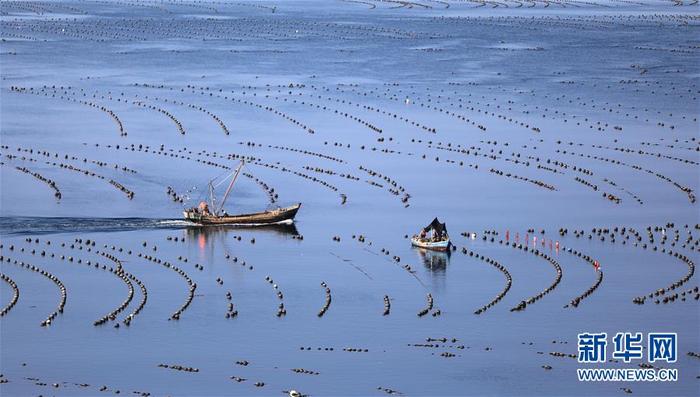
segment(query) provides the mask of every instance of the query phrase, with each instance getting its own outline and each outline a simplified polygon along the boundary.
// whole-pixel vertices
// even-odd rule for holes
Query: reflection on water
[[[417,251],[425,267],[432,273],[444,273],[446,269],[450,259],[451,251],[433,251],[420,248],[416,248]]]
[[[247,231],[250,232],[256,232],[271,234],[284,238],[299,236],[299,233],[294,223],[290,224],[277,224],[253,226],[224,225],[216,226],[190,226],[186,228],[186,234],[189,241],[196,243],[201,252],[206,249],[211,250],[217,246],[226,247],[227,241],[232,238],[240,238],[239,232]]]
[[[423,264],[430,274],[433,288],[437,290],[442,290],[444,286],[447,267],[449,263],[451,252],[450,250],[446,251],[434,251],[421,248],[415,248]]]

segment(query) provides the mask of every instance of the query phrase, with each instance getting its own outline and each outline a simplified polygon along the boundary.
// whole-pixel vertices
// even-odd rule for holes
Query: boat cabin
[[[430,241],[441,241],[448,240],[449,238],[446,227],[446,224],[439,221],[438,218],[434,218],[434,220],[428,225],[421,230],[419,237],[422,239]]]

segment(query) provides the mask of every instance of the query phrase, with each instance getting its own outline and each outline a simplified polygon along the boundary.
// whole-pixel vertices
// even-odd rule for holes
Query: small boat
[[[291,224],[301,206],[301,202],[287,207],[281,207],[274,209],[253,213],[230,215],[223,208],[231,190],[244,164],[243,160],[235,171],[218,184],[223,183],[228,177],[233,176],[220,204],[217,207],[215,198],[213,180],[209,182],[209,189],[211,205],[205,201],[200,202],[198,206],[187,209],[183,212],[185,220],[193,222],[202,225],[229,225],[256,226],[276,224]]]
[[[436,217],[431,223],[422,230],[420,234],[415,235],[410,239],[413,246],[425,249],[439,251],[445,251],[449,250],[451,245],[445,224],[440,222]]]

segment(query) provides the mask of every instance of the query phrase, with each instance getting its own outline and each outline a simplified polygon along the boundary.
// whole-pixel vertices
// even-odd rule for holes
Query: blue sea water
[[[141,392],[157,395],[279,395],[293,389],[312,396],[400,395],[622,395],[627,387],[636,395],[698,395],[700,360],[687,353],[700,351],[698,302],[691,293],[670,303],[635,305],[632,300],[682,279],[690,267],[660,249],[676,251],[698,262],[698,204],[689,200],[700,184],[698,146],[699,57],[697,6],[688,1],[443,2],[191,1],[52,1],[3,2],[0,6],[0,144],[0,233],[3,258],[31,263],[57,276],[67,288],[67,305],[48,328],[39,325],[57,306],[60,291],[50,280],[11,262],[3,262],[0,271],[19,285],[19,301],[0,321],[0,392],[4,395],[94,395]],[[678,332],[679,362],[655,366],[680,369],[678,382],[578,383],[575,368],[592,367],[549,352],[575,354],[578,332]],[[295,226],[257,229],[195,227],[180,219],[182,210],[206,198],[207,182],[228,172],[217,165],[236,167],[239,155],[250,158],[227,206],[229,212],[249,212],[302,202]],[[97,327],[92,323],[122,304],[130,290],[115,274],[84,264],[116,265],[95,251],[112,254],[147,288],[149,299],[128,327],[122,322],[144,296],[136,284],[134,298],[116,320]],[[436,216],[446,223],[456,250],[449,255],[420,252],[407,239]],[[523,311],[508,310],[551,285],[557,273],[545,259],[498,243],[507,233],[512,240],[545,239],[544,251],[562,266],[561,283]],[[479,316],[473,313],[505,288],[505,275],[489,264],[461,252],[462,248],[499,261],[512,275],[512,287],[501,301]],[[649,247],[599,238],[591,229],[623,227],[637,229]],[[562,248],[577,249],[601,263],[603,283],[576,308],[563,307],[596,282],[593,266]],[[197,284],[193,299],[178,321],[168,319],[186,301],[189,285],[181,275],[142,256],[148,254],[175,265]],[[49,185],[15,168],[24,167],[56,182],[63,196],[57,201]],[[0,286],[0,306],[8,305],[14,291],[4,282]],[[325,300],[324,281],[331,290],[332,302],[323,317],[317,315]],[[638,368],[639,362],[600,364],[601,368]],[[164,369],[159,364],[199,368],[199,373]],[[132,200],[108,182],[112,179],[135,193]],[[673,293],[698,287],[696,274]],[[427,293],[435,300],[429,316],[416,316],[427,305]],[[60,167],[60,163],[91,171],[105,179]],[[177,203],[165,193],[169,186],[186,200]],[[279,196],[274,204],[256,178]],[[100,106],[114,113],[128,135],[122,137],[116,120]],[[391,314],[384,316],[384,296],[390,297]],[[601,196],[603,191],[621,199],[619,205]],[[225,318],[230,302],[239,315]],[[79,240],[96,242],[90,253]],[[275,316],[282,302],[287,316]],[[475,240],[460,232],[476,232]]]

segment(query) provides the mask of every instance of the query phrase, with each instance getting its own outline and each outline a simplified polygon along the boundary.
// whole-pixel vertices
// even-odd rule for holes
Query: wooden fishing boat
[[[429,239],[422,239],[418,236],[414,236],[411,240],[413,246],[430,250],[441,251],[447,251],[451,243],[449,239],[442,240],[438,241],[432,241]]]
[[[186,220],[205,225],[246,225],[251,226],[260,225],[279,224],[292,223],[296,214],[301,206],[301,202],[297,204],[287,207],[270,210],[254,213],[233,215],[229,215],[224,213],[220,215],[206,214],[199,211],[193,211],[190,209],[183,212]]]
[[[447,251],[450,249],[451,243],[447,232],[446,225],[435,218],[429,225],[423,228],[420,234],[412,236],[411,241],[413,246],[425,249],[439,251]]]
[[[301,206],[301,202],[287,207],[281,207],[274,209],[253,213],[230,215],[223,208],[231,190],[244,164],[243,160],[234,172],[222,180],[219,184],[232,176],[231,181],[226,191],[220,204],[216,205],[213,180],[209,182],[210,204],[205,201],[200,202],[198,206],[187,209],[183,212],[185,220],[193,222],[202,225],[227,225],[258,226],[276,224],[288,224],[293,223],[295,217]]]

